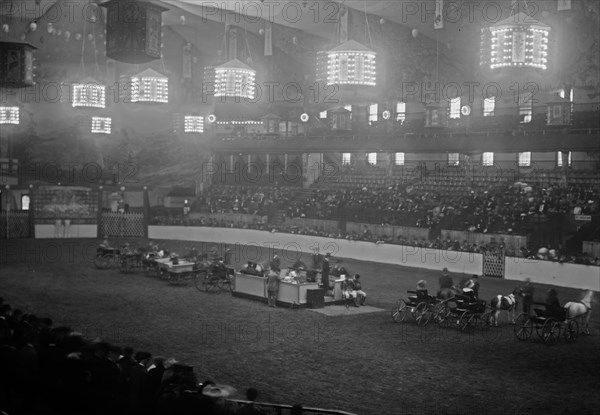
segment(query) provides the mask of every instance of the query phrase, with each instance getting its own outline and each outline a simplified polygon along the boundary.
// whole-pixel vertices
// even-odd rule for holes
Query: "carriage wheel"
[[[228,276],[224,278],[219,278],[218,283],[218,288],[223,291],[228,291],[232,292],[233,291],[231,287],[231,280]]]
[[[533,330],[533,323],[526,312],[519,315],[515,321],[514,330],[515,337],[520,341],[524,341],[530,338],[532,334]]]
[[[459,326],[462,332],[463,331],[471,331],[474,327],[475,322],[473,318],[474,318],[474,314],[472,312],[466,311],[465,310],[460,317],[459,322]]]
[[[205,271],[199,271],[201,272],[197,272],[194,276],[194,284],[197,290],[200,291],[205,291],[204,284],[207,275]]]
[[[556,344],[560,335],[560,322],[553,318],[549,318],[542,327],[542,338],[545,344],[550,346]]]
[[[119,265],[119,269],[121,273],[131,273],[133,268],[132,264],[127,260],[122,260]]]
[[[436,314],[435,312],[434,318],[435,322],[441,327],[445,327],[447,325],[447,321],[450,313],[448,308],[445,304],[441,304],[437,309]]]
[[[179,273],[174,273],[168,272],[167,275],[167,280],[169,284],[174,285],[178,285],[181,281],[181,274]]]
[[[413,316],[418,326],[426,326],[430,319],[431,315],[428,303],[422,302],[417,305],[413,311]]]
[[[110,267],[113,260],[113,255],[109,254],[108,254],[101,256],[97,256],[94,260],[94,264],[98,269],[102,269],[104,270],[109,268]]]
[[[212,275],[209,275],[205,278],[204,283],[204,288],[205,292],[214,292],[218,290],[219,288],[218,281],[218,277],[216,277]]]
[[[572,343],[576,341],[579,334],[579,329],[578,324],[575,320],[571,319],[567,319],[565,323],[564,332],[564,336],[566,341],[570,343]]]
[[[392,311],[391,315],[394,322],[399,322],[399,321],[403,322],[406,320],[407,314],[408,313],[406,304],[404,300],[398,300],[395,305],[392,309]]]
[[[481,322],[481,328],[485,330],[490,328],[492,325],[492,311],[488,311],[484,313],[483,313],[480,318]]]

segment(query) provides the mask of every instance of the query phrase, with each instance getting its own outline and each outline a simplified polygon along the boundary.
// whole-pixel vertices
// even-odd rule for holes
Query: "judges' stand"
[[[333,297],[324,295],[323,290],[319,288],[319,277],[314,281],[309,281],[313,278],[307,278],[307,271],[301,270],[297,271],[292,269],[287,268],[280,271],[280,280],[277,301],[277,306],[304,307],[309,307],[318,308],[324,305],[330,305],[342,301],[342,292],[341,285],[342,279],[335,281],[333,292]],[[266,303],[268,294],[266,280],[265,276],[237,272],[235,276],[235,290],[232,295],[256,300]]]

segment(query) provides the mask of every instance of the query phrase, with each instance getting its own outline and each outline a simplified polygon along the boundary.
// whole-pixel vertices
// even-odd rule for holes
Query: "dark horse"
[[[462,292],[458,287],[452,286],[451,287],[443,288],[438,291],[437,296],[438,298],[442,300],[446,300],[454,297],[463,293]]]

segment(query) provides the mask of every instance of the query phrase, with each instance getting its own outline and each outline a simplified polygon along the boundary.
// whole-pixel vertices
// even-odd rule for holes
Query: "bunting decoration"
[[[571,9],[571,0],[558,0],[557,6],[557,10],[560,11],[572,10]]]
[[[265,39],[264,50],[264,56],[272,56],[273,52],[272,45],[272,22],[266,20],[265,25],[265,30],[264,32],[265,36],[264,41]]]
[[[443,14],[443,0],[436,0],[435,14],[434,29],[443,29],[444,27]]]

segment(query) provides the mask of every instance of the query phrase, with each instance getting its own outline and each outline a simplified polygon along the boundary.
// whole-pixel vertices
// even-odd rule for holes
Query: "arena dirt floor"
[[[268,308],[266,304],[222,294],[200,293],[193,285],[173,286],[162,280],[139,273],[126,275],[114,270],[97,270],[91,261],[98,241],[49,240],[45,241],[2,241],[0,295],[14,306],[37,315],[51,317],[57,325],[68,325],[89,337],[100,337],[112,343],[178,359],[195,367],[200,380],[209,379],[234,386],[242,392],[251,385],[260,390],[260,401],[293,404],[343,410],[362,415],[435,414],[600,414],[600,317],[597,292],[593,305],[590,336],[582,336],[572,345],[562,339],[550,348],[534,338],[524,343],[516,340],[505,313],[499,328],[467,334],[452,328],[440,329],[432,323],[422,329],[411,323],[394,323],[390,316],[391,306],[421,279],[428,280],[430,289],[436,289],[439,272],[343,259],[344,265],[351,273],[361,274],[369,305],[380,308],[382,312],[331,317],[304,309]],[[495,294],[509,294],[517,283],[505,280],[482,278],[480,297],[489,301]],[[558,288],[560,303],[582,299],[582,290]],[[165,242],[164,247],[183,254],[191,243]],[[536,300],[542,300],[547,287],[539,285],[536,289]],[[310,265],[310,256],[302,258]],[[267,259],[267,249],[261,255]]]

